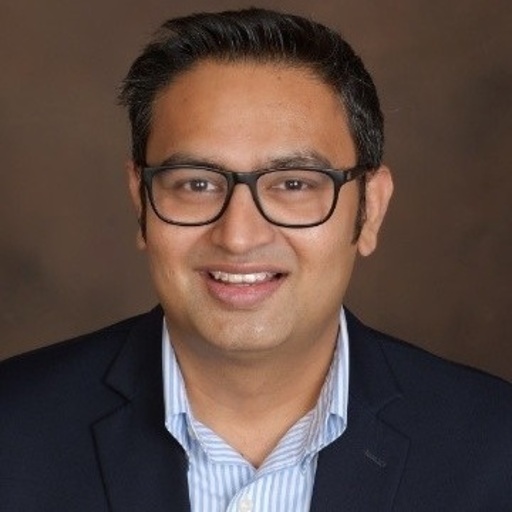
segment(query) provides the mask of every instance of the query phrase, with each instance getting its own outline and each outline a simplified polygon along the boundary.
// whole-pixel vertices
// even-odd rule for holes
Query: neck
[[[245,356],[221,353],[199,354],[173,337],[173,344],[184,380],[189,401],[195,417],[214,431],[249,460],[255,467],[259,466],[293,424],[313,408],[317,400],[331,363],[336,341],[336,332],[332,332],[325,342],[316,342],[287,353],[270,353]]]

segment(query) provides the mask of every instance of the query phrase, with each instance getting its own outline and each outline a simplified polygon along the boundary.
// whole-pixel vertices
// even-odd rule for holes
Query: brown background
[[[348,302],[365,321],[450,358],[477,366],[512,380],[512,321],[510,284],[512,268],[510,198],[512,190],[511,141],[512,129],[512,2],[500,1],[325,0],[317,3],[300,1],[259,1],[260,6],[276,7],[310,15],[341,30],[367,62],[380,90],[387,121],[387,161],[395,171],[396,194],[377,255],[359,263]],[[0,226],[0,358],[90,330],[150,307],[154,302],[143,257],[134,248],[135,221],[124,185],[123,164],[127,156],[128,131],[125,116],[115,103],[116,87],[147,37],[164,18],[195,11],[250,6],[254,1],[91,0],[86,2],[3,0],[0,6],[0,136],[1,158]]]

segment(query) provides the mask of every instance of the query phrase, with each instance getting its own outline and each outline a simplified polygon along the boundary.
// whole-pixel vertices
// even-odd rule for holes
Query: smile
[[[261,306],[275,294],[282,286],[289,274],[281,272],[276,269],[262,270],[260,269],[252,271],[232,268],[232,271],[214,269],[210,269],[202,273],[206,278],[204,281],[209,294],[214,300],[230,310],[250,310]]]
[[[268,272],[246,273],[229,273],[221,271],[211,271],[210,275],[214,280],[229,284],[249,284],[262,283],[276,278],[281,275],[278,273]]]

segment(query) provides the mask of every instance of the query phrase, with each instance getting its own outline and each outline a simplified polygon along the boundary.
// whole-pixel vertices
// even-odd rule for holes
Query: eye
[[[204,179],[190,179],[190,180],[182,182],[179,186],[183,187],[186,190],[192,192],[212,192],[217,189],[217,185],[211,181]]]
[[[310,187],[310,184],[306,183],[305,181],[294,178],[292,179],[287,179],[278,184],[276,188],[281,188],[288,191],[302,191]]]
[[[302,193],[315,191],[324,186],[326,182],[325,176],[321,173],[311,170],[285,170],[268,173],[265,178],[265,188],[270,191],[271,190],[278,192],[302,192]]]
[[[220,192],[224,193],[226,186],[226,180],[218,173],[203,169],[185,168],[173,168],[168,170],[161,172],[155,176],[155,183],[157,187],[169,194],[208,194]]]

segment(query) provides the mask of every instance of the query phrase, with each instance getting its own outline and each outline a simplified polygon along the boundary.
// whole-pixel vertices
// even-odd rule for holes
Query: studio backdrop
[[[512,3],[501,0],[469,0],[461,2],[395,0],[249,1],[94,0],[83,2],[4,0],[0,8],[0,137],[2,177],[0,195],[0,359],[73,336],[152,307],[156,301],[152,292],[144,255],[135,250],[136,219],[128,198],[123,167],[129,155],[129,134],[125,114],[116,104],[117,88],[130,63],[159,24],[167,18],[200,10],[239,8],[254,5],[292,11],[312,17],[341,31],[367,63],[379,89],[386,118],[386,161],[394,173],[396,191],[376,254],[358,262],[347,303],[363,321],[446,357],[484,369],[512,381],[512,315],[511,308],[512,240],[510,198],[512,194],[512,30]]]

